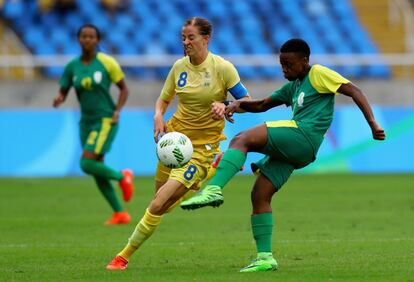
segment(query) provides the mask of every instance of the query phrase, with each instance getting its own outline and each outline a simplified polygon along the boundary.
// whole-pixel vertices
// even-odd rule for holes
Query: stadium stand
[[[251,54],[252,55],[271,54],[278,50],[284,41],[292,37],[301,37],[308,41],[314,54],[378,54],[379,50],[360,23],[349,0],[317,0],[313,1],[301,0],[238,0],[236,6],[234,0],[211,1],[207,0],[194,1],[176,0],[165,1],[151,0],[130,0],[127,7],[116,12],[108,11],[99,0],[77,1],[75,7],[64,12],[60,10],[42,11],[36,1],[5,1],[1,15],[16,32],[34,55],[77,54],[79,50],[75,38],[78,27],[87,22],[97,25],[103,33],[102,49],[115,55],[154,54],[183,54],[179,34],[183,20],[194,15],[206,17],[212,21],[214,28],[210,49],[217,54],[226,55]],[[348,77],[362,78],[388,78],[391,74],[390,68],[384,65],[364,66],[357,65],[335,68]],[[248,79],[269,79],[283,76],[277,68],[264,66],[258,67],[238,66],[241,77]],[[126,69],[129,74],[142,78],[163,78],[168,72],[168,68],[140,68],[134,67]],[[56,78],[62,73],[62,67],[46,67],[43,74]]]

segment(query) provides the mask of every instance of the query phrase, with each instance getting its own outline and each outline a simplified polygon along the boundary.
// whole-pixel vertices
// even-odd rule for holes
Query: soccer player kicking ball
[[[256,152],[264,154],[264,158],[251,165],[253,171],[258,173],[251,195],[253,209],[251,219],[252,230],[257,249],[257,258],[250,264],[239,271],[250,272],[277,270],[277,263],[272,254],[272,233],[273,223],[271,203],[272,196],[278,191],[287,180],[295,169],[303,168],[315,160],[317,152],[330,125],[333,117],[335,93],[340,93],[352,98],[364,115],[371,129],[373,138],[377,140],[385,140],[385,134],[383,128],[377,124],[370,106],[366,98],[359,88],[333,70],[320,65],[309,65],[310,48],[307,43],[300,39],[291,39],[283,44],[280,50],[280,62],[283,70],[284,76],[289,82],[265,99],[254,101],[236,101],[228,106],[225,113],[226,118],[233,123],[232,114],[239,109],[248,112],[263,112],[280,105],[284,104],[292,107],[293,115],[292,120],[269,121],[240,133],[231,140],[229,148],[222,158],[215,175],[201,192],[193,197],[181,203],[181,207],[185,209],[195,209],[206,206],[217,206],[223,203],[222,189],[239,170],[243,166],[248,152]]]

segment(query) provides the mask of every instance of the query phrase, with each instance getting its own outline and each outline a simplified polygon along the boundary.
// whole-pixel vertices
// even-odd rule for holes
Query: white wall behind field
[[[38,80],[34,81],[0,81],[0,109],[15,108],[47,108],[51,107],[52,99],[57,93],[59,87],[57,80]],[[372,104],[381,105],[404,106],[414,106],[414,81],[408,80],[370,80],[354,81],[364,92]],[[127,107],[140,108],[152,108],[163,86],[163,81],[141,81],[126,79],[130,90],[130,97],[127,103]],[[280,80],[278,81],[243,81],[253,98],[259,99],[266,96],[283,85],[285,81]],[[78,106],[73,89],[63,108],[74,108]],[[340,104],[352,103],[352,100],[347,97],[340,95],[336,102]],[[113,87],[112,91],[116,96],[117,90]]]

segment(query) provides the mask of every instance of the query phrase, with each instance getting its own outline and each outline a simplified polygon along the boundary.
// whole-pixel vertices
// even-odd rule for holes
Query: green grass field
[[[274,252],[279,264],[279,270],[274,272],[243,274],[238,273],[239,269],[249,263],[255,254],[255,248],[250,229],[250,191],[254,178],[249,176],[235,178],[225,190],[225,204],[218,209],[206,208],[195,211],[184,211],[178,208],[163,218],[163,222],[154,235],[133,257],[127,270],[122,272],[108,272],[104,267],[124,245],[136,223],[123,226],[104,226],[103,222],[110,216],[111,211],[100,195],[91,178],[35,179],[0,179],[0,281],[171,281],[414,281],[414,175],[308,175],[300,174],[292,177],[288,183],[274,198],[273,205],[276,227],[273,237]],[[137,189],[135,197],[127,207],[137,220],[141,217],[153,193],[152,177],[139,177],[135,179]]]

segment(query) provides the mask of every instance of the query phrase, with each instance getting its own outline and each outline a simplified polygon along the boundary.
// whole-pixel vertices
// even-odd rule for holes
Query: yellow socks
[[[128,243],[122,251],[118,255],[128,260],[130,257],[152,234],[161,221],[162,216],[154,215],[150,213],[147,209],[143,217],[139,222],[130,238]]]

